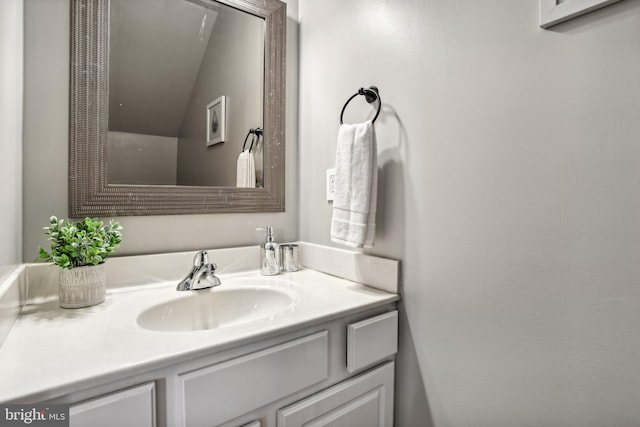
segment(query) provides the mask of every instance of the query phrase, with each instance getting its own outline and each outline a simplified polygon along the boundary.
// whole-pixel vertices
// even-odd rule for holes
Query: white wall
[[[23,86],[23,0],[2,0],[0,4],[0,199],[3,203],[0,213],[0,223],[4,226],[0,241],[0,282],[21,261],[22,199],[22,128]]]
[[[365,0],[300,1],[300,176],[305,188],[300,195],[300,238],[306,241],[329,245],[331,207],[324,199],[324,170],[333,165],[339,112],[347,98],[360,86],[378,85],[385,107],[376,124],[379,145],[380,181],[377,246],[368,252],[403,260],[403,307],[397,401],[397,426],[637,426],[640,418],[640,168],[640,0],[628,0],[544,32],[538,26],[538,1],[488,0]],[[350,121],[360,121],[371,111],[361,98],[348,111]]]
[[[178,137],[182,123],[206,48],[206,43],[216,20],[217,12],[207,12],[206,24],[201,29],[205,8],[189,2],[170,0],[110,0],[109,80],[109,130],[122,132],[173,137]]]
[[[42,226],[47,225],[50,214],[65,218],[68,213],[68,118],[69,42],[70,11],[69,0],[29,0],[25,5],[25,58],[24,169],[23,261],[32,261],[37,254],[37,246],[46,244],[46,237],[42,232]],[[297,0],[288,0],[287,83],[287,117],[286,212],[263,214],[219,214],[176,216],[124,217],[117,218],[124,227],[123,243],[118,253],[122,255],[166,252],[232,246],[252,245],[262,241],[263,236],[253,230],[258,226],[273,225],[280,241],[296,240],[298,236],[297,159]]]
[[[237,159],[242,150],[244,139],[250,128],[263,127],[264,46],[265,22],[260,18],[242,13],[230,8],[221,8],[210,36],[195,82],[180,131],[178,143],[177,174],[178,183],[182,185],[211,185],[235,187],[237,174]],[[226,133],[225,142],[206,147],[207,128],[206,117],[207,105],[222,95],[226,95]],[[262,164],[262,157],[257,157],[256,162]]]
[[[153,185],[177,185],[177,177],[178,137],[173,137],[109,131],[107,145],[107,182],[114,184]]]

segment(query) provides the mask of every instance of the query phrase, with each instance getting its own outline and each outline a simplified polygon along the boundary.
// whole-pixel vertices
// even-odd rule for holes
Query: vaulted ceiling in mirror
[[[123,132],[174,137],[178,136],[198,73],[218,12],[185,1],[167,0],[111,0],[110,17],[110,82],[109,130]]]

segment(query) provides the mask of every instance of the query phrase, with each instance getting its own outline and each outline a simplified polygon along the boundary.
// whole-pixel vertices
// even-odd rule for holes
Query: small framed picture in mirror
[[[223,95],[207,105],[207,134],[206,145],[209,146],[224,142],[226,138],[226,96]]]
[[[622,0],[540,0],[540,25],[544,30],[555,25],[604,7]]]

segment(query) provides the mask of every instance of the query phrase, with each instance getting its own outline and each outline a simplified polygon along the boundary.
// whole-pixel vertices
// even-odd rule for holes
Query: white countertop
[[[381,291],[309,269],[303,269],[297,272],[268,277],[262,276],[256,271],[220,275],[223,285],[208,292],[249,282],[254,286],[269,286],[275,280],[281,286],[289,286],[300,298],[285,311],[261,320],[214,329],[182,332],[160,332],[143,329],[136,323],[137,316],[146,308],[180,297],[188,292],[176,292],[174,281],[111,289],[107,289],[107,300],[99,305],[81,309],[63,309],[58,307],[57,297],[41,298],[26,305],[0,350],[0,402],[40,401],[95,385],[104,381],[124,378],[134,373],[145,371],[277,335],[285,332],[396,301],[399,295]]]

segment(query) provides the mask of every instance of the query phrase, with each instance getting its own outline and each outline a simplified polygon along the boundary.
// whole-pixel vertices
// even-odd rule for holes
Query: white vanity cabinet
[[[194,427],[219,425],[242,414],[305,389],[328,378],[328,331],[324,330],[313,334],[225,362],[184,374],[179,375],[180,393],[184,400],[182,421],[185,426]]]
[[[278,411],[277,422],[277,427],[300,427],[310,425],[321,427],[389,427],[393,425],[394,379],[394,362],[389,362],[384,365],[328,389]]]
[[[393,427],[393,413],[395,354],[397,350],[397,312],[393,303],[358,313],[289,331],[277,336],[244,344],[233,348],[178,361],[130,376],[126,379],[79,391],[51,400],[52,403],[71,403],[71,427],[87,426],[188,427],[293,427],[307,425],[339,427]]]
[[[277,414],[277,427],[300,427],[311,424],[318,427],[389,427],[393,425],[394,379],[395,362],[391,361],[382,365],[279,410]],[[397,351],[398,311],[394,310],[347,325],[346,366],[349,373],[361,371],[395,355]]]
[[[156,408],[155,383],[149,383],[113,393],[70,406],[70,427],[109,427],[113,426],[126,427],[156,427]]]

